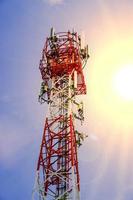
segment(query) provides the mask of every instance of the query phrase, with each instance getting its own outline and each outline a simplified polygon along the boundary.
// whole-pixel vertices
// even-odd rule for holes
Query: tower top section
[[[89,57],[88,50],[88,45],[83,48],[82,47],[82,43],[81,36],[77,34],[79,33],[73,31],[73,32],[67,31],[69,32],[63,32],[55,33],[54,29],[52,27],[49,38],[47,37],[42,54],[42,59],[40,60],[40,64],[39,69],[40,69],[43,81],[47,81],[53,78],[54,77],[60,77],[64,75],[69,75],[75,71],[77,74],[77,89],[81,89],[81,85],[82,86],[82,90],[81,94],[86,93],[86,89],[84,81],[83,70]]]

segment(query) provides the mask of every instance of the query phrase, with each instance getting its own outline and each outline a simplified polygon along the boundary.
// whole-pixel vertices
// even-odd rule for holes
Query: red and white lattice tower
[[[51,35],[46,39],[39,68],[41,72],[42,78],[41,92],[39,96],[39,100],[41,103],[46,102],[48,103],[49,110],[47,118],[46,117],[44,128],[41,146],[38,160],[36,178],[33,193],[33,200],[80,200],[80,185],[77,150],[84,138],[84,135],[75,130],[74,120],[76,119],[82,122],[84,120],[83,113],[83,103],[76,100],[76,96],[86,94],[86,87],[84,79],[83,70],[88,58],[88,45],[83,49],[81,38],[76,32],[67,32],[55,33],[53,29],[51,29]]]

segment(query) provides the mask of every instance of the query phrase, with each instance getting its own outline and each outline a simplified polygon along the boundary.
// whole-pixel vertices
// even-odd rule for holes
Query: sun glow
[[[124,67],[121,68],[123,69],[118,70],[118,71],[114,77],[113,80],[113,84],[114,88],[119,95],[126,100],[133,100],[133,65],[128,65]]]
[[[117,38],[110,41],[99,50],[93,59],[95,61],[92,63],[90,63],[90,68],[88,82],[88,98],[86,102],[89,106],[88,112],[91,117],[91,122],[89,125],[93,132],[102,132],[98,134],[100,134],[104,132],[109,133],[109,132],[118,133],[132,133],[133,131],[133,71],[133,64],[132,52],[133,40],[132,38],[124,39]]]

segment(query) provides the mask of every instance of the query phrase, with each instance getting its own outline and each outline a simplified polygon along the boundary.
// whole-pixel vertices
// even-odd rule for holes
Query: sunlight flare
[[[120,96],[126,100],[133,100],[133,65],[128,65],[124,67],[121,68],[123,69],[118,70],[118,71],[114,77],[113,80],[113,86],[116,91]]]
[[[133,39],[131,38],[126,39],[118,38],[114,38],[110,41],[108,41],[106,45],[102,47],[101,51],[98,50],[97,53],[96,58],[93,58],[94,62],[91,66],[89,74],[88,85],[89,94],[85,103],[89,105],[89,116],[91,116],[91,123],[88,125],[91,127],[91,131],[100,132],[99,134],[108,133],[110,132],[114,134],[117,133],[128,134],[133,132],[133,125],[132,121],[133,117],[133,63],[132,53]],[[98,128],[99,123],[104,124]]]

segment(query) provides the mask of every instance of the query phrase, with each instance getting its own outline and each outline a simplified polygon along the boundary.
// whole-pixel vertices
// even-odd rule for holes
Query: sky
[[[47,112],[47,105],[39,105],[37,100],[40,88],[41,78],[38,67],[42,49],[46,38],[49,34],[50,28],[54,27],[57,32],[71,30],[74,28],[77,32],[85,34],[85,41],[89,46],[90,58],[85,69],[85,76],[87,87],[87,96],[83,97],[85,104],[85,114],[86,118],[83,127],[80,129],[88,133],[88,137],[80,149],[79,154],[79,164],[81,184],[81,200],[133,200],[133,158],[132,154],[133,150],[133,98],[127,99],[127,94],[133,94],[133,81],[125,88],[125,83],[128,80],[123,75],[117,86],[116,81],[117,73],[124,68],[133,67],[132,48],[133,50],[133,1],[131,0],[64,0],[25,0],[21,1],[17,0],[0,0],[0,200],[30,200],[34,182],[36,167],[44,122]],[[121,95],[120,89],[116,90],[123,85],[122,91],[124,95]]]

